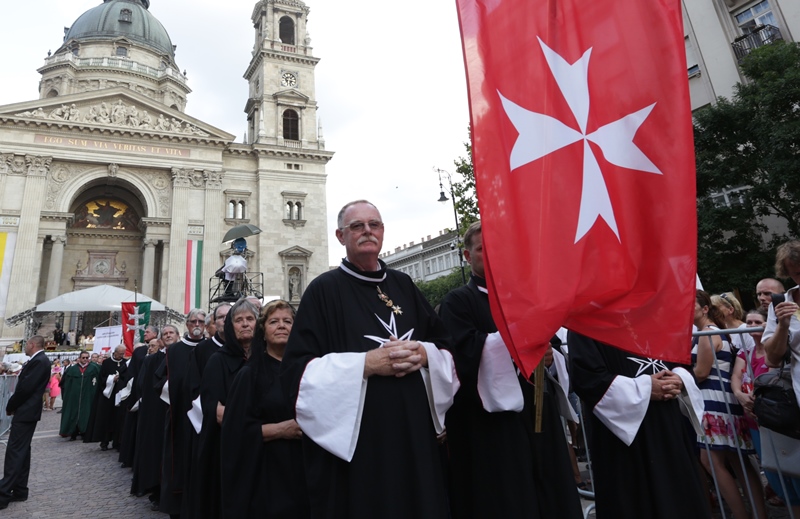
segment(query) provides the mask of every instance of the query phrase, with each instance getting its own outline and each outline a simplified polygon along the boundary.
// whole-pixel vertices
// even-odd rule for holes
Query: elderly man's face
[[[124,358],[125,350],[124,346],[121,348],[116,348],[113,353],[112,355],[114,359],[118,361]]]
[[[383,223],[379,212],[372,204],[360,203],[347,208],[343,216],[343,229],[337,229],[336,235],[341,244],[345,246],[348,259],[357,262],[359,258],[372,257],[376,258],[381,251],[384,233]]]
[[[98,363],[99,361],[99,355],[95,353],[91,355],[91,358],[92,362]]]
[[[148,344],[152,340],[157,338],[157,334],[152,331],[152,329],[148,328],[145,330],[144,337],[144,342]]]
[[[768,309],[771,303],[771,297],[772,293],[779,294],[783,292],[782,288],[772,279],[766,279],[759,282],[756,287],[757,297],[762,308]]]
[[[166,345],[170,345],[178,341],[179,337],[177,331],[173,327],[169,326],[164,328],[162,332],[162,340]]]
[[[204,333],[205,327],[205,317],[206,317],[204,313],[197,313],[192,316],[186,323],[188,333],[193,339],[197,339],[202,338]]]
[[[231,306],[227,304],[225,304],[216,309],[216,315],[214,323],[216,331],[222,334],[226,317],[230,310]]]

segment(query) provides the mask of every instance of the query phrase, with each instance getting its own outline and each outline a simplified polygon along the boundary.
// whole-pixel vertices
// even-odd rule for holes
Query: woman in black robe
[[[263,339],[257,329],[258,309],[253,303],[247,300],[240,300],[230,310],[226,317],[224,327],[224,343],[206,362],[200,385],[200,397],[203,413],[202,426],[194,448],[194,456],[191,473],[189,477],[189,494],[192,498],[183,500],[182,516],[190,518],[219,518],[221,513],[220,478],[220,415],[224,412],[230,387],[237,373],[244,364],[251,350],[251,344],[263,344]]]
[[[254,517],[297,519],[310,517],[302,456],[301,431],[293,416],[293,406],[283,394],[278,375],[286,344],[293,324],[295,311],[286,301],[277,300],[262,308],[258,331],[267,340],[259,345],[254,340],[251,357],[237,375],[230,390],[222,424],[222,518]]]

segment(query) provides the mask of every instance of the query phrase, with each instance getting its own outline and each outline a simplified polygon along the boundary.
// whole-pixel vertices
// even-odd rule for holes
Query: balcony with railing
[[[780,30],[776,27],[772,25],[761,25],[756,27],[749,33],[739,37],[732,43],[732,46],[738,62],[741,63],[745,56],[757,48],[773,43],[779,40],[783,40]]]
[[[80,58],[75,56],[71,53],[63,53],[49,57],[45,59],[45,66],[49,66],[64,62],[70,62],[77,68],[91,68],[100,67],[134,72],[149,76],[158,79],[165,77],[169,77],[177,81],[182,84],[186,84],[187,80],[179,71],[169,67],[164,67],[159,69],[133,61],[129,59],[116,57],[96,57]]]

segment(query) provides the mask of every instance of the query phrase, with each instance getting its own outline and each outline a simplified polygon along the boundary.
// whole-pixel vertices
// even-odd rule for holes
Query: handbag
[[[766,428],[760,427],[761,449],[761,463],[762,469],[774,472],[778,472],[779,467],[782,475],[796,478],[800,477],[800,440],[783,435]]]
[[[784,366],[780,369],[759,375],[754,382],[754,400],[753,412],[756,416],[760,426],[796,439],[800,439],[800,408],[792,384],[790,367],[784,362]]]

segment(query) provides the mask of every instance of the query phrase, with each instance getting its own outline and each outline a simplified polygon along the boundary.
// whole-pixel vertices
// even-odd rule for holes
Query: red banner
[[[135,343],[143,341],[145,328],[149,325],[151,302],[123,302],[121,311],[122,315],[123,335],[123,341],[126,347],[126,358],[132,355]]]
[[[545,345],[560,325],[642,356],[688,363],[696,268],[696,215],[693,141],[680,1],[640,0],[457,0],[469,86],[475,175],[483,229],[484,256],[495,321],[521,370],[529,374],[543,355]]]

